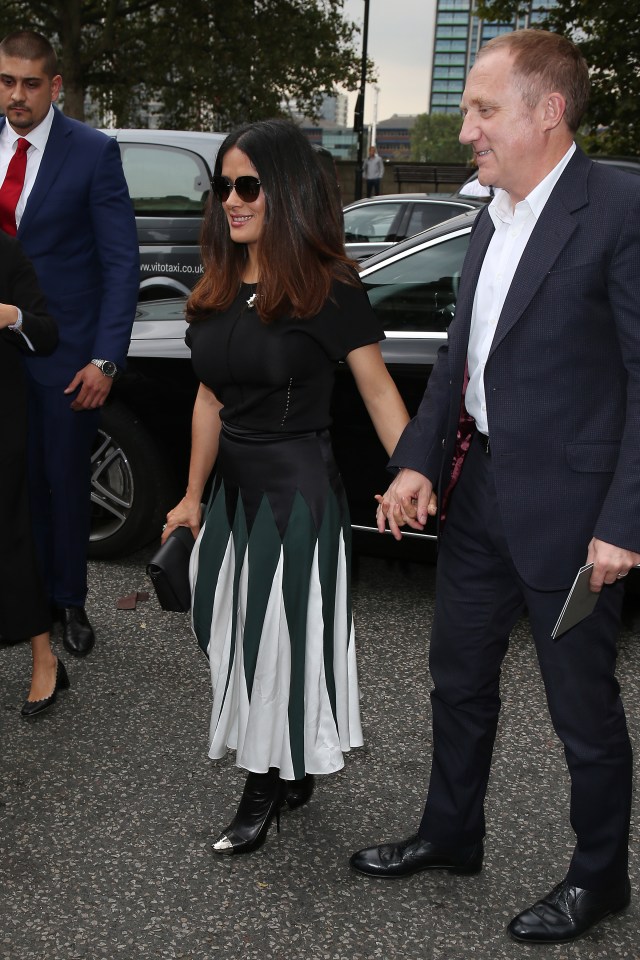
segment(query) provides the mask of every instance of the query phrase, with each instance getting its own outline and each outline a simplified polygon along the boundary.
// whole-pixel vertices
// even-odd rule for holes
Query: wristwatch
[[[102,374],[112,379],[117,375],[117,367],[115,363],[111,361],[102,359],[92,359],[90,362],[101,370]]]

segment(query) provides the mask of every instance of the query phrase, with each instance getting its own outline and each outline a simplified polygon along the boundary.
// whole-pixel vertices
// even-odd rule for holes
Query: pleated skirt
[[[224,425],[221,435],[214,488],[191,559],[192,623],[197,640],[209,659],[213,692],[209,757],[216,759],[235,749],[237,766],[261,773],[275,766],[283,779],[335,772],[344,766],[343,754],[362,743],[350,584],[350,527],[346,498],[327,432],[283,436],[247,433]]]

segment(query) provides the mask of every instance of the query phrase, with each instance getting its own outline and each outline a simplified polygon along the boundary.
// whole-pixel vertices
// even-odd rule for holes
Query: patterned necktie
[[[5,233],[15,236],[17,232],[15,215],[16,207],[23,189],[27,162],[27,151],[30,145],[28,140],[21,138],[17,141],[16,150],[9,164],[5,178],[0,190],[0,227]]]

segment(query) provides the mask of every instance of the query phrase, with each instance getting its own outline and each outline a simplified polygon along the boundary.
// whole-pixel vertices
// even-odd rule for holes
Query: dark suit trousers
[[[72,397],[64,395],[62,386],[45,386],[29,379],[29,488],[32,517],[39,562],[50,599],[58,607],[84,606],[87,593],[87,553],[90,529],[90,504],[91,450],[99,423],[99,411],[73,411],[70,407]]]
[[[620,583],[604,588],[592,615],[553,642],[550,635],[564,603],[567,591],[539,592],[525,585],[514,568],[501,526],[491,458],[473,441],[452,499],[441,539],[437,575],[437,598],[430,654],[434,749],[428,797],[419,832],[426,840],[455,845],[471,844],[485,836],[484,803],[500,707],[499,676],[510,633],[519,615],[527,608],[553,726],[563,744],[571,781],[570,820],[578,841],[568,871],[569,882],[596,892],[626,877],[632,777],[632,755],[619,688],[615,675],[616,649],[623,589]]]

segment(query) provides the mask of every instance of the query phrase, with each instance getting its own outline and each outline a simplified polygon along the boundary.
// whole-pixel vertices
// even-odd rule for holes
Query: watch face
[[[115,377],[117,371],[117,367],[115,363],[111,361],[103,361],[101,368],[103,374],[111,378]]]

